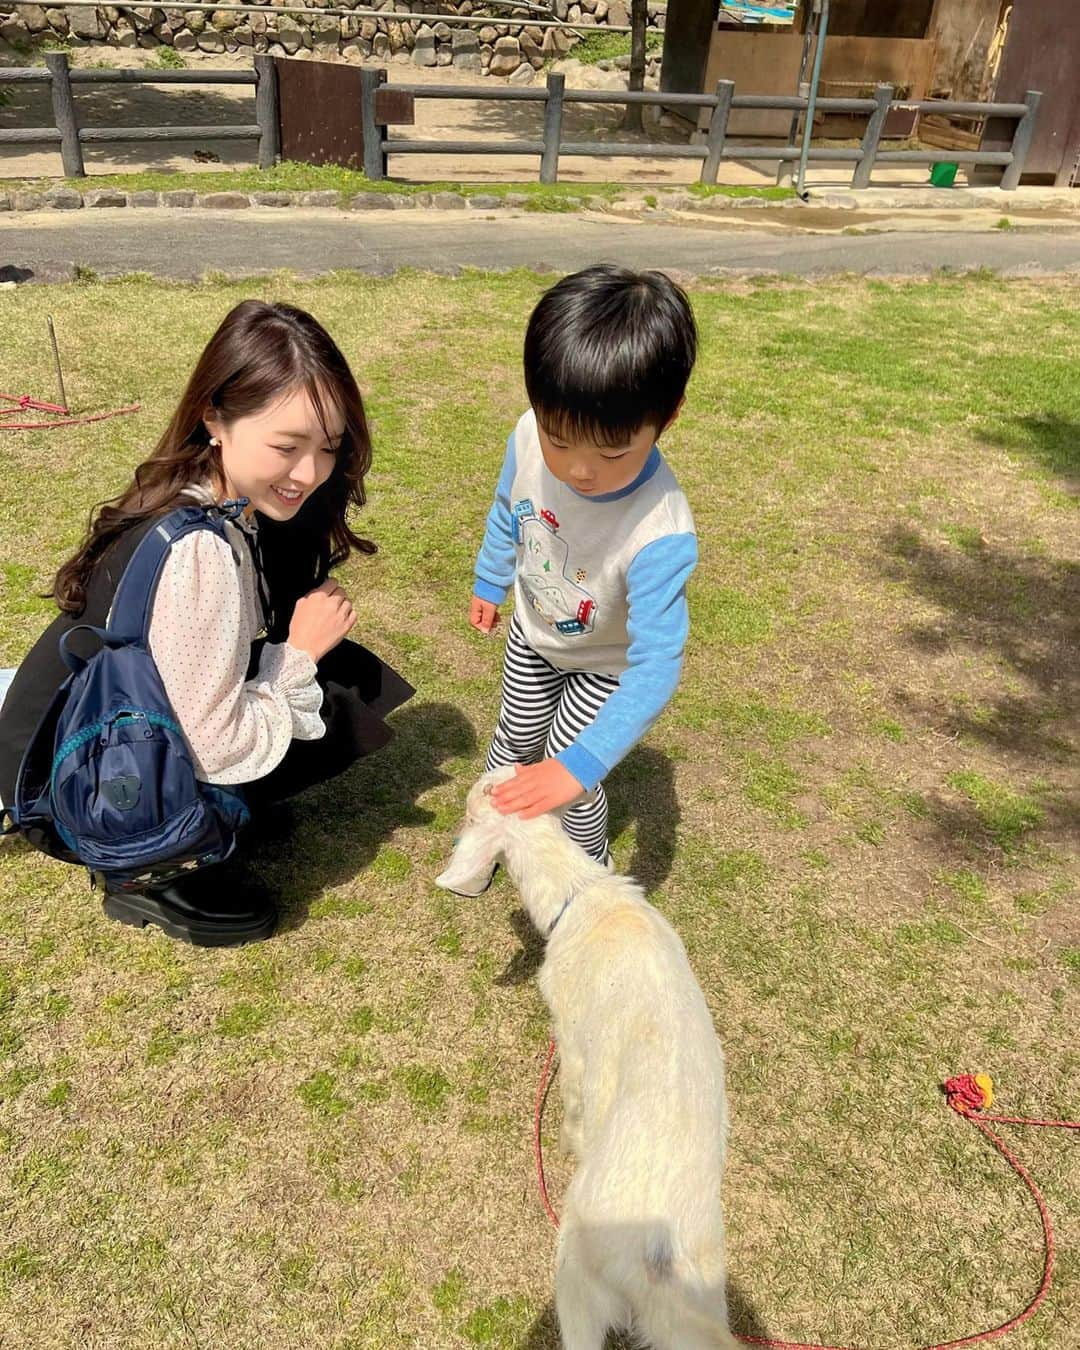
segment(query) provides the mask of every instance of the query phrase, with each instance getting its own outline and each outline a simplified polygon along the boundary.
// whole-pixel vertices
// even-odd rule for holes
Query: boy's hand
[[[499,623],[499,613],[496,605],[475,595],[471,597],[469,612],[469,621],[470,625],[485,635],[490,635]]]
[[[565,805],[583,793],[584,787],[557,759],[549,758],[538,764],[518,766],[515,777],[496,786],[490,797],[497,810],[504,814],[518,814],[526,821]]]

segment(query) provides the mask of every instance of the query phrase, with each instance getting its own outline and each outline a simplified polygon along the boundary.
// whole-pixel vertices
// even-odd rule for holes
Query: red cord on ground
[[[75,425],[88,424],[139,411],[141,405],[137,403],[105,412],[80,416],[72,416],[68,408],[32,398],[28,395],[16,396],[0,393],[0,401],[12,403],[15,407],[0,410],[0,431],[46,430]],[[13,422],[4,420],[29,409],[58,415],[48,420],[29,422]]]
[[[550,1081],[551,1066],[556,1052],[556,1042],[552,1039],[549,1044],[536,1099],[534,1118],[534,1154],[542,1203],[547,1215],[557,1230],[559,1221],[548,1195],[542,1154],[541,1127],[542,1116]]]
[[[954,1340],[922,1346],[917,1350],[957,1350],[1003,1337],[1031,1318],[1043,1303],[1050,1290],[1055,1262],[1055,1240],[1048,1209],[1039,1188],[1024,1165],[986,1122],[1016,1124],[1080,1130],[1080,1121],[1049,1120],[985,1114],[984,1109],[993,1101],[993,1085],[988,1075],[963,1075],[947,1080],[944,1089],[948,1106],[960,1116],[970,1121],[995,1147],[1024,1182],[1036,1205],[1041,1219],[1044,1253],[1043,1275],[1038,1290],[1022,1311],[997,1327]],[[557,1229],[560,1223],[548,1196],[542,1155],[541,1128],[543,1109],[549,1089],[556,1046],[553,1039],[549,1045],[536,1098],[534,1117],[534,1150],[541,1198],[545,1211]],[[770,1350],[853,1350],[846,1348],[752,1336],[736,1336],[745,1344],[766,1347]]]

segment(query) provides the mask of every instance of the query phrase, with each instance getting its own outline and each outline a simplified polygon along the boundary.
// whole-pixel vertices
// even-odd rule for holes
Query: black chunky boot
[[[103,909],[106,917],[140,928],[150,924],[158,927],[169,936],[202,947],[232,946],[267,939],[274,933],[278,919],[277,909],[272,899],[248,878],[236,876],[236,869],[223,867],[210,867],[175,878],[168,882],[147,885],[138,890],[126,891],[110,889],[99,875],[95,875],[95,884],[105,886]]]

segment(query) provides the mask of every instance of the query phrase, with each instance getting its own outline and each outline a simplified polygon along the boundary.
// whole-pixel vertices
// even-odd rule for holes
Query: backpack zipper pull
[[[100,741],[102,745],[106,744],[111,729],[114,724],[120,722],[144,722],[143,733],[143,738],[152,738],[153,732],[144,713],[133,709],[121,709],[103,720]]]

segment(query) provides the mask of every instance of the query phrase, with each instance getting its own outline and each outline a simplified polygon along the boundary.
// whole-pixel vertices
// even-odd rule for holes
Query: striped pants
[[[559,670],[531,649],[515,616],[510,622],[505,651],[500,716],[486,760],[486,770],[513,763],[531,764],[565,749],[592,720],[619,683],[618,677],[588,672]],[[562,821],[569,836],[598,861],[607,860],[607,801],[602,784],[565,810]]]

